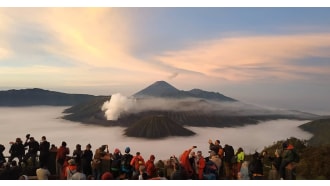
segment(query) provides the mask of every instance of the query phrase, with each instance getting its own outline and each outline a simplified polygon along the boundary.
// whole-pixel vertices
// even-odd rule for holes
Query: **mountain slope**
[[[195,133],[189,130],[184,128],[180,125],[178,124],[168,117],[161,115],[151,115],[153,116],[148,116],[144,117],[136,122],[131,126],[126,129],[124,134],[127,136],[133,137],[152,138],[150,139],[162,138],[170,136],[190,136],[195,134]]]
[[[202,98],[210,100],[219,101],[238,101],[234,99],[223,95],[219,93],[215,92],[210,92],[199,89],[193,89],[187,92],[189,93],[194,97],[198,98]]]
[[[299,126],[300,128],[313,134],[313,137],[309,140],[308,141],[309,144],[314,146],[317,145],[327,144],[330,145],[330,118],[326,118],[328,119],[321,119],[312,121]]]
[[[57,92],[53,91],[45,90],[37,88],[33,88],[33,89],[10,90],[4,91],[0,91],[0,106],[33,106],[40,105],[63,106],[70,106],[92,99],[96,97],[96,96],[84,94],[70,94]]]

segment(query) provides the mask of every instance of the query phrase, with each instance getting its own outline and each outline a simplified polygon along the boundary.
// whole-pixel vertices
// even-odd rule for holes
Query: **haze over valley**
[[[15,140],[16,136],[24,139],[25,134],[29,133],[39,141],[44,134],[52,144],[59,146],[62,141],[66,141],[72,152],[76,144],[80,143],[83,147],[91,142],[93,151],[102,144],[108,144],[112,152],[116,147],[122,150],[127,146],[131,147],[133,153],[140,150],[146,158],[152,153],[156,154],[156,159],[165,159],[174,154],[178,156],[184,150],[194,145],[198,146],[198,150],[202,150],[205,155],[208,151],[208,139],[220,139],[222,145],[227,144],[233,145],[235,149],[242,147],[247,153],[251,153],[257,150],[261,150],[266,146],[271,145],[274,141],[281,140],[292,137],[296,137],[299,139],[308,139],[313,135],[298,128],[299,125],[307,122],[306,120],[302,121],[294,120],[278,120],[263,122],[257,125],[250,125],[236,128],[186,127],[197,133],[197,135],[186,137],[170,137],[162,139],[151,140],[139,138],[129,137],[122,135],[124,131],[124,127],[113,127],[97,126],[90,124],[82,124],[61,119],[63,109],[68,107],[38,106],[40,107],[0,107],[0,117],[1,143],[6,146],[5,154],[8,154],[9,146],[9,142]]]

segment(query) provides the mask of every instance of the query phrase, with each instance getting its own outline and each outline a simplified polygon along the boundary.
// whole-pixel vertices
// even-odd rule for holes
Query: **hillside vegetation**
[[[313,146],[320,145],[329,145],[330,143],[330,118],[326,118],[328,119],[321,119],[312,121],[307,123],[300,126],[299,127],[306,131],[307,131],[313,134],[313,137],[308,141],[309,145]]]
[[[329,163],[330,145],[325,145],[311,146],[307,145],[309,141],[301,140],[294,138],[290,138],[290,139],[278,141],[271,146],[265,147],[263,151],[266,151],[268,155],[264,160],[264,172],[266,179],[268,176],[268,172],[270,168],[271,162],[267,157],[270,156],[274,156],[275,150],[277,149],[281,149],[283,142],[287,141],[293,145],[298,153],[300,157],[300,161],[296,165],[297,179],[310,180],[323,179],[330,180],[330,168]],[[251,159],[251,156],[248,156],[247,159]]]

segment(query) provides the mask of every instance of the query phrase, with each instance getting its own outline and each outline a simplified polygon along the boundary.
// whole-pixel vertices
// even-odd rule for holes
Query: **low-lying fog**
[[[4,154],[9,156],[10,141],[15,141],[15,137],[19,137],[25,142],[25,134],[29,134],[39,141],[44,134],[49,142],[59,147],[62,141],[66,141],[70,150],[71,156],[76,144],[81,144],[83,149],[90,142],[93,151],[103,144],[108,144],[111,153],[116,147],[124,152],[125,146],[129,146],[133,155],[139,150],[146,160],[152,154],[156,155],[156,159],[166,159],[173,155],[179,156],[184,150],[189,148],[195,144],[198,148],[195,150],[201,150],[205,156],[208,154],[208,139],[219,139],[222,145],[229,144],[233,146],[235,150],[239,147],[242,147],[246,153],[251,153],[256,150],[260,151],[266,146],[270,145],[275,141],[293,137],[301,139],[310,139],[312,135],[298,128],[298,126],[309,121],[285,120],[275,120],[261,123],[256,125],[252,125],[236,128],[186,127],[198,134],[191,137],[171,137],[159,140],[150,140],[128,137],[122,135],[124,128],[116,127],[105,127],[82,124],[61,119],[62,111],[67,107],[12,107],[8,108],[0,107],[0,130],[1,136],[0,144],[5,145],[6,149]]]

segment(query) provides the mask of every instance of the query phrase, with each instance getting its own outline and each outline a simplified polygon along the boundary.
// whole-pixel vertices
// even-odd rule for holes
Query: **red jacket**
[[[187,149],[189,150],[185,150],[182,154],[180,158],[180,162],[181,164],[187,172],[190,179],[192,177],[193,173],[193,168],[191,166],[189,159],[189,155],[192,150],[193,149]]]
[[[157,174],[156,170],[157,171],[153,160],[148,160],[145,165],[146,166],[146,170],[149,177],[155,177]]]
[[[201,181],[203,179],[203,175],[206,162],[205,161],[204,157],[202,156],[201,156],[197,163],[198,169],[198,177]]]
[[[131,161],[130,163],[131,167],[132,165],[136,171],[140,171],[139,170],[140,165],[145,165],[145,162],[142,156],[140,155],[138,156],[134,156]]]

